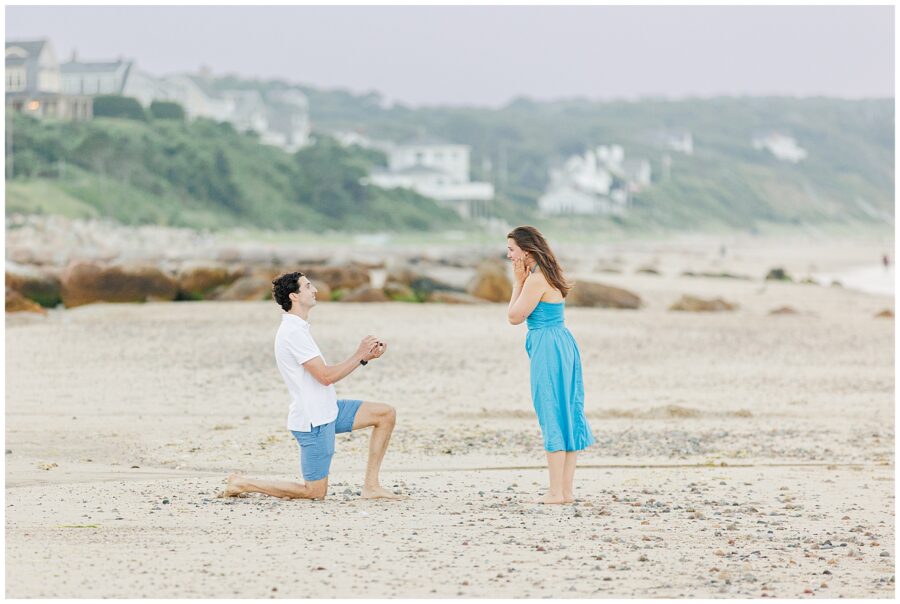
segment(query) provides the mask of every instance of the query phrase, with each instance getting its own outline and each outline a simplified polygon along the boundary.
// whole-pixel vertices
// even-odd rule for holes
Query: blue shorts
[[[350,432],[357,412],[363,401],[359,400],[337,400],[338,414],[335,420],[326,424],[312,427],[309,432],[291,431],[300,446],[300,467],[303,478],[307,481],[315,481],[328,477],[331,462],[335,449],[335,434]]]

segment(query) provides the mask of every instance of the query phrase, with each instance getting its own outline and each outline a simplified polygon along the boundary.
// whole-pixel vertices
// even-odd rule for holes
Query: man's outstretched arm
[[[321,384],[326,386],[336,383],[351,373],[359,366],[361,360],[369,361],[377,357],[378,341],[374,336],[368,336],[363,339],[355,353],[345,361],[334,365],[327,366],[320,355],[302,364]]]

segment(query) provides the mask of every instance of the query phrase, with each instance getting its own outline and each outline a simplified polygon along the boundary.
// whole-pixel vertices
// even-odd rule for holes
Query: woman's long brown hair
[[[533,226],[519,226],[509,233],[507,237],[513,239],[520,249],[533,255],[539,267],[551,285],[558,290],[565,298],[573,285],[565,278],[556,257],[542,234]]]

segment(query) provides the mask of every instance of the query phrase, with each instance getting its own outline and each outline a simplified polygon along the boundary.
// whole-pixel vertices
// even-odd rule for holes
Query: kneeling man
[[[327,493],[328,475],[335,448],[335,434],[373,427],[369,445],[369,454],[364,486],[361,493],[363,498],[401,499],[405,498],[380,487],[379,472],[395,423],[396,413],[394,408],[385,404],[355,400],[338,400],[333,384],[369,362],[382,356],[387,346],[372,335],[364,338],[355,353],[341,364],[327,365],[310,332],[309,313],[316,303],[316,288],[301,272],[283,274],[273,281],[273,297],[285,311],[275,339],[275,355],[277,365],[289,390],[291,400],[287,426],[299,443],[301,470],[305,483],[259,480],[232,474],[222,495],[227,497],[254,492],[285,498],[324,499]]]

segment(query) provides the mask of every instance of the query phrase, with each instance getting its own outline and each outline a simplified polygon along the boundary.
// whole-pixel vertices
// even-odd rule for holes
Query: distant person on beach
[[[541,429],[549,472],[549,491],[536,503],[561,504],[574,502],[573,482],[578,452],[593,444],[595,440],[584,413],[584,394],[580,353],[576,341],[564,323],[565,298],[571,287],[564,277],[556,257],[540,232],[532,226],[520,226],[508,234],[508,258],[513,262],[514,282],[508,310],[508,321],[515,326],[527,320],[526,349],[530,359],[530,381],[533,403]]]
[[[282,274],[273,281],[273,297],[285,312],[275,338],[275,353],[276,363],[286,384],[291,398],[287,426],[299,443],[301,472],[305,483],[251,479],[237,474],[230,475],[221,496],[228,497],[253,492],[284,498],[324,499],[327,492],[329,470],[335,449],[335,434],[373,427],[369,442],[369,457],[361,497],[372,499],[401,499],[406,498],[382,488],[379,482],[379,472],[395,423],[395,409],[386,404],[356,400],[337,400],[334,384],[385,353],[387,345],[371,335],[363,339],[354,354],[340,364],[327,365],[310,332],[309,313],[316,304],[316,288],[301,272]]]
[[[887,268],[890,266],[890,260],[888,255],[884,254],[882,258],[882,262],[884,267]]]

